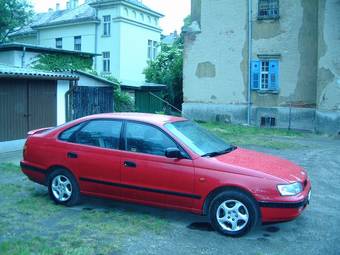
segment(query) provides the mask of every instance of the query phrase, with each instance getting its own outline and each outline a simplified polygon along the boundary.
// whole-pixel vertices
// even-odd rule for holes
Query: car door
[[[121,193],[118,185],[120,181],[121,162],[120,139],[122,125],[122,121],[116,120],[102,119],[104,120],[93,120],[81,125],[65,131],[60,135],[59,139],[67,143],[63,145],[65,157],[68,165],[72,170],[76,171],[79,179],[80,187],[82,192],[88,194],[101,194],[115,197],[119,197]]]
[[[125,126],[124,137],[124,146],[125,152],[122,152],[121,181],[125,189],[122,196],[128,199],[166,206],[182,208],[190,208],[195,197],[193,193],[194,189],[194,169],[192,159],[173,159],[165,157],[165,149],[170,148],[179,147],[174,140],[159,128],[148,124],[139,122],[127,121]]]

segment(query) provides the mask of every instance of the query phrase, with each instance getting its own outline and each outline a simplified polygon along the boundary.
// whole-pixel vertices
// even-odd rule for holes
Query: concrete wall
[[[30,52],[26,51],[23,55],[23,51],[13,50],[8,51],[0,52],[0,63],[6,64],[19,67],[27,67],[31,64],[36,60],[38,55],[40,55],[40,53]]]
[[[317,101],[317,105],[320,110],[325,110],[340,111],[340,0],[319,0],[319,29],[318,72]]]
[[[253,25],[253,52],[252,59],[259,59],[259,55],[279,55],[279,70],[280,94],[266,94],[255,92],[252,93],[252,101],[254,105],[264,107],[288,106],[291,103],[298,107],[300,106],[315,107],[316,93],[316,81],[317,74],[316,70],[317,62],[317,0],[286,0],[280,2],[280,18],[275,20],[257,20],[257,1],[253,1],[253,13],[252,17]],[[247,74],[247,66],[245,71]]]
[[[291,121],[291,127],[297,129],[317,130],[321,132],[338,133],[336,126],[340,126],[339,112],[340,106],[340,24],[339,20],[340,6],[339,0],[290,0],[280,1],[280,19],[258,20],[258,0],[253,0],[252,27],[252,59],[257,60],[262,58],[279,59],[279,77],[280,89],[278,93],[268,93],[256,91],[251,92],[252,105],[251,116],[251,123],[259,125],[261,117],[271,116],[277,118],[277,127],[287,128]],[[246,122],[247,112],[248,64],[248,0],[233,1],[229,0],[192,0],[192,24],[185,36],[184,77],[184,101],[183,108],[185,116],[196,119],[241,123]]]
[[[246,89],[243,71],[244,66],[243,59],[243,55],[244,49],[247,50],[246,45],[247,32],[246,28],[247,14],[247,2],[244,0],[240,1],[218,0],[207,0],[201,2],[201,32],[193,34],[187,35],[185,39],[184,78],[184,99],[185,103],[240,104],[246,104]]]
[[[85,23],[83,24],[74,24],[66,26],[42,29],[39,30],[38,40],[38,44],[42,46],[51,47],[55,48],[56,44],[55,39],[59,37],[63,37],[63,49],[70,50],[74,50],[74,36],[81,36],[82,40],[81,41],[81,50],[85,52],[95,52],[95,23]]]
[[[147,67],[148,55],[148,39],[160,43],[160,33],[152,29],[145,27],[140,27],[135,24],[130,24],[132,23],[122,21],[120,24],[120,32],[121,30],[120,39],[120,78],[123,82],[126,81],[144,81],[145,77],[143,73],[144,69]]]
[[[57,125],[60,125],[66,122],[66,108],[65,95],[66,93],[69,89],[69,81],[64,81],[60,80],[57,84]]]

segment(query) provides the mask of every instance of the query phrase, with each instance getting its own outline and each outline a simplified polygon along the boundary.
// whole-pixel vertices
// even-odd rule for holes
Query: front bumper
[[[310,202],[311,194],[311,189],[309,189],[309,190],[306,194],[305,198],[303,200],[295,202],[258,202],[261,212],[262,218],[262,222],[288,221],[294,219],[300,215]]]

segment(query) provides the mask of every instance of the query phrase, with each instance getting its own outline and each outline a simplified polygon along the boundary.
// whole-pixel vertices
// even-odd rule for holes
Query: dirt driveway
[[[340,254],[340,140],[320,137],[312,138],[305,138],[288,138],[299,146],[277,150],[263,147],[248,146],[249,148],[284,157],[306,168],[312,180],[313,190],[311,203],[302,216],[291,222],[261,226],[246,236],[238,239],[225,237],[214,232],[206,222],[206,218],[186,213],[89,198],[85,198],[82,205],[74,208],[66,208],[54,205],[48,198],[45,188],[27,181],[15,166],[7,164],[0,165],[0,254],[171,254],[252,254],[256,255],[269,254]]]

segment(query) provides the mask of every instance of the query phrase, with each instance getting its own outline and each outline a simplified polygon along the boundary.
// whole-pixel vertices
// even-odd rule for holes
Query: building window
[[[103,35],[106,36],[110,36],[111,32],[111,15],[106,15],[104,16],[103,17]]]
[[[279,73],[279,64],[278,60],[270,60],[264,59],[266,60],[252,61],[251,70],[251,84],[252,90],[265,91],[272,91],[277,92],[279,89],[279,79],[278,81]]]
[[[149,61],[150,60],[154,60],[157,56],[157,50],[158,42],[156,41],[148,40],[148,53],[147,53]]]
[[[279,0],[259,0],[258,5],[258,18],[261,19],[275,19],[279,18]]]
[[[110,52],[104,52],[102,53],[103,57],[103,72],[108,73],[110,73]]]
[[[81,51],[81,36],[75,36],[74,39],[74,50],[79,51]]]
[[[56,48],[61,49],[62,49],[62,38],[56,38]]]
[[[260,80],[260,89],[262,90],[266,90],[268,89],[269,79],[269,61],[267,60],[263,61],[261,61],[261,65]]]

